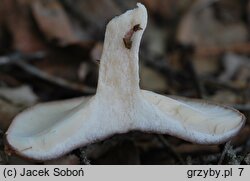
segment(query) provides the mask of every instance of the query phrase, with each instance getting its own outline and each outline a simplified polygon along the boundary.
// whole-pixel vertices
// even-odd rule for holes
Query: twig
[[[51,75],[37,68],[36,67],[25,62],[26,61],[37,59],[40,59],[45,57],[45,53],[43,52],[38,52],[31,54],[21,54],[20,52],[16,52],[6,56],[0,57],[0,65],[9,64],[14,64],[18,66],[24,70],[25,71],[39,78],[56,85],[67,88],[72,90],[81,92],[89,94],[93,94],[95,91],[95,89],[87,86],[83,86],[79,84],[70,82],[61,78]]]
[[[25,62],[23,62],[19,61],[19,62],[14,63],[24,70],[29,73],[39,78],[47,81],[56,85],[67,88],[77,91],[85,93],[87,93],[91,94],[95,92],[95,89],[92,88],[87,86],[83,86],[75,83],[70,82],[61,78],[50,75],[47,73]]]
[[[179,160],[181,164],[185,164],[185,162],[182,158],[181,155],[178,154],[172,146],[163,136],[164,135],[157,135],[157,137],[162,144],[163,145],[170,150],[170,153],[171,151],[173,155]]]
[[[46,56],[45,52],[37,52],[30,54],[23,54],[19,52],[15,52],[13,53],[5,56],[1,56],[0,59],[0,67],[1,65],[10,64],[14,64],[19,61],[21,60],[25,60],[27,61],[40,59],[45,57]]]

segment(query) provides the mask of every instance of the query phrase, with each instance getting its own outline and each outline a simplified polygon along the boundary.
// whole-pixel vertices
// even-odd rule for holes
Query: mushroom
[[[98,82],[97,91],[94,96],[77,98],[69,100],[38,104],[23,112],[16,116],[6,134],[8,149],[17,154],[26,157],[37,160],[45,160],[54,159],[63,155],[75,149],[106,138],[115,134],[125,133],[134,130],[172,135],[194,143],[207,144],[214,144],[224,142],[238,133],[244,124],[245,120],[244,115],[232,108],[227,107],[196,100],[176,97],[172,98],[160,95],[149,91],[141,90],[139,86],[138,59],[138,54],[141,37],[146,27],[147,21],[147,13],[146,9],[142,4],[138,3],[138,7],[112,19],[107,25],[106,30],[103,51],[100,62],[99,78]]]

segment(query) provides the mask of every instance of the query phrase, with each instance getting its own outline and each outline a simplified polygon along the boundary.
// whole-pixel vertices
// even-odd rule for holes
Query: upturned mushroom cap
[[[16,153],[22,156],[38,160],[44,160],[53,159],[63,155],[77,148],[97,141],[102,140],[111,135],[136,130],[166,134],[169,134],[192,142],[204,144],[211,144],[224,142],[236,135],[244,124],[245,120],[245,116],[232,108],[190,99],[182,98],[172,98],[164,96],[148,91],[139,89],[138,58],[139,44],[147,23],[147,13],[145,7],[141,4],[137,4],[137,8],[126,12],[120,16],[116,17],[108,23],[106,30],[103,53],[101,59],[98,86],[96,95],[89,97],[85,97],[62,101],[39,104],[19,114],[13,121],[6,134],[8,146]]]

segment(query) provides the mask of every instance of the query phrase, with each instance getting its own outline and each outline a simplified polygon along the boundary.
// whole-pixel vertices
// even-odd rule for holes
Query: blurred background
[[[176,95],[194,98],[200,98],[231,106],[241,111],[247,118],[246,124],[238,136],[226,144],[220,145],[197,145],[166,135],[159,135],[136,132],[113,136],[109,139],[74,151],[60,159],[47,162],[41,164],[250,164],[250,126],[249,122],[250,106],[250,4],[250,0],[141,0],[148,10],[148,25],[143,38],[140,51],[140,67],[141,87],[158,93]],[[0,164],[37,164],[34,162],[28,161],[14,156],[5,154],[3,136],[14,116],[24,109],[37,103],[90,95],[95,93],[98,76],[99,62],[101,55],[106,24],[115,16],[120,14],[129,9],[136,7],[136,0],[27,0],[0,0],[0,160]]]

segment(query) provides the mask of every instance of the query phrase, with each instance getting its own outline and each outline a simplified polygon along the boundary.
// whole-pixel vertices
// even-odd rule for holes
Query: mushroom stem
[[[105,38],[103,52],[100,63],[99,79],[98,83],[97,94],[102,92],[109,92],[109,94],[114,94],[116,91],[121,97],[128,95],[134,94],[138,94],[140,89],[139,87],[138,60],[138,55],[141,37],[146,27],[147,21],[147,14],[146,10],[144,6],[138,3],[138,8],[128,11],[122,15],[111,20],[108,24],[106,28]],[[128,38],[131,43],[131,48],[126,47],[124,39]]]

